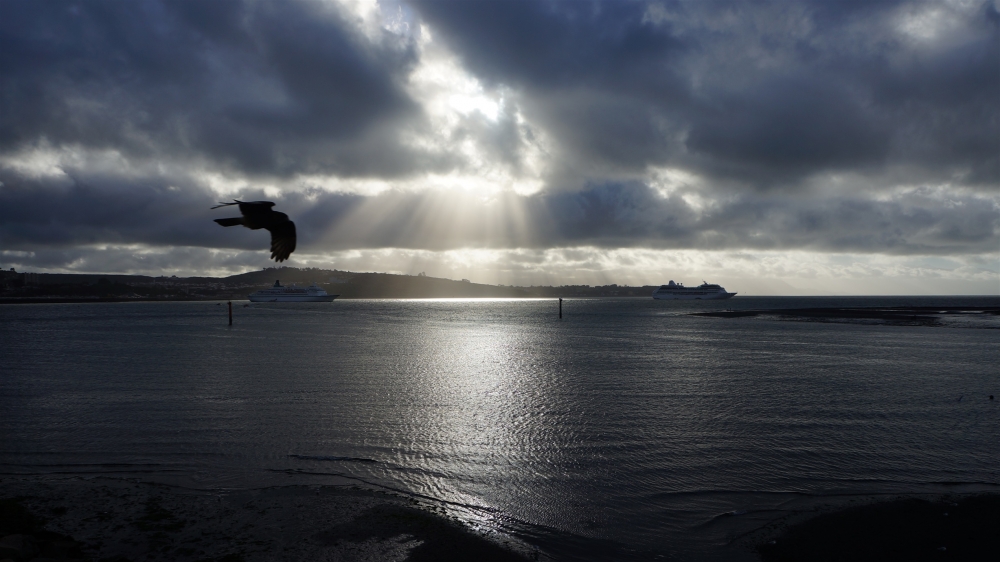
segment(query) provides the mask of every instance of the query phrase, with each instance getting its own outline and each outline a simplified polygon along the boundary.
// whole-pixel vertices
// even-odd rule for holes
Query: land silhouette
[[[272,267],[226,277],[179,277],[103,274],[63,274],[0,272],[0,302],[111,302],[145,300],[193,300],[246,299],[248,294],[272,285],[279,279],[283,285],[315,283],[331,294],[338,294],[340,299],[367,298],[547,298],[570,297],[649,297],[656,286],[620,286],[616,284],[600,286],[576,285],[546,286],[513,286],[484,284],[429,276],[346,271],[312,268]]]

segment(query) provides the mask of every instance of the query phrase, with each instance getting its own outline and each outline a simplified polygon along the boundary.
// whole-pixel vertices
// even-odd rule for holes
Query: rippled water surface
[[[739,298],[719,303],[613,299],[566,300],[562,321],[553,300],[339,301],[313,305],[235,305],[235,326],[226,326],[225,306],[202,302],[0,306],[0,471],[20,473],[70,472],[134,474],[208,488],[295,482],[342,482],[347,478],[434,498],[462,517],[536,543],[558,559],[742,559],[737,538],[809,499],[877,493],[930,493],[944,489],[989,489],[1000,484],[1000,400],[988,401],[988,394],[1000,395],[1000,331],[991,319],[957,320],[947,328],[689,317],[688,312],[718,308],[997,304],[995,298],[772,299]]]

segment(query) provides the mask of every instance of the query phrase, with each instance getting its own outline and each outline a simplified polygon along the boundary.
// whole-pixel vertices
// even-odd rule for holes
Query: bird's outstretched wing
[[[238,204],[242,215],[252,220],[262,220],[266,221],[272,212],[271,208],[275,205],[273,202],[265,201],[255,201],[249,202],[239,201]]]
[[[271,234],[271,257],[277,262],[281,262],[288,259],[290,255],[296,248],[296,230],[293,222],[289,221],[285,221],[266,228]]]
[[[241,218],[215,219],[217,223],[223,226],[230,226],[241,225],[252,230],[267,229],[271,234],[271,258],[278,262],[287,260],[296,247],[296,232],[294,224],[288,220],[287,215],[271,210],[275,203],[267,201],[254,201],[248,202],[236,200],[230,203],[221,202],[212,209],[228,206],[238,205],[242,216]]]
[[[247,201],[234,200],[232,203],[221,202],[217,205],[210,208],[215,209],[228,206],[238,205],[241,212],[244,216],[250,216],[255,215],[259,216],[268,214],[275,203],[268,201],[255,201],[245,202]]]

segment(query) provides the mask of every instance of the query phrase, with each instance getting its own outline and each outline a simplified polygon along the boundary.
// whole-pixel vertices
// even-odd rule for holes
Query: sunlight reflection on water
[[[3,377],[0,381],[0,419],[5,427],[0,458],[5,471],[22,472],[125,470],[207,486],[259,485],[306,477],[313,483],[345,476],[449,502],[454,512],[535,541],[569,556],[647,559],[658,554],[706,559],[740,557],[723,545],[804,497],[830,498],[837,494],[935,491],[941,482],[967,486],[1000,484],[1000,409],[984,397],[1000,393],[993,370],[1000,357],[997,329],[911,327],[690,317],[688,311],[722,308],[802,307],[856,300],[748,299],[711,303],[672,303],[641,299],[566,300],[562,322],[553,300],[340,301],[319,305],[237,307],[234,327],[227,327],[221,309],[210,303],[136,303],[112,305],[25,305],[0,307]]]

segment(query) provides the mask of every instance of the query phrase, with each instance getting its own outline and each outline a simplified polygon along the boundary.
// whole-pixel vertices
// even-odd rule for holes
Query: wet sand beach
[[[231,562],[267,560],[324,561],[421,561],[442,560],[509,561],[550,559],[546,554],[496,535],[487,536],[417,500],[354,487],[334,486],[285,486],[248,490],[211,492],[115,478],[13,476],[0,478],[0,556],[10,560],[195,561]],[[994,536],[1000,522],[1000,494],[918,498],[906,497],[836,509],[825,513],[798,511],[775,520],[741,540],[765,562],[822,561],[940,560],[973,561],[994,559],[1000,547]]]
[[[976,495],[965,497],[948,497],[931,500],[914,498],[906,498],[853,507],[820,515],[792,525],[776,538],[764,541],[757,548],[763,562],[826,561],[853,561],[857,562],[899,560],[912,561],[982,561],[1000,559],[1000,541],[996,539],[1000,526],[1000,495]]]
[[[210,492],[106,477],[7,476],[0,478],[0,543],[0,559],[24,560],[189,561],[245,562],[270,560],[305,561],[388,561],[475,560],[504,562],[537,559],[537,555],[528,548],[485,535],[413,499],[353,487],[331,486],[285,486],[250,490]]]

